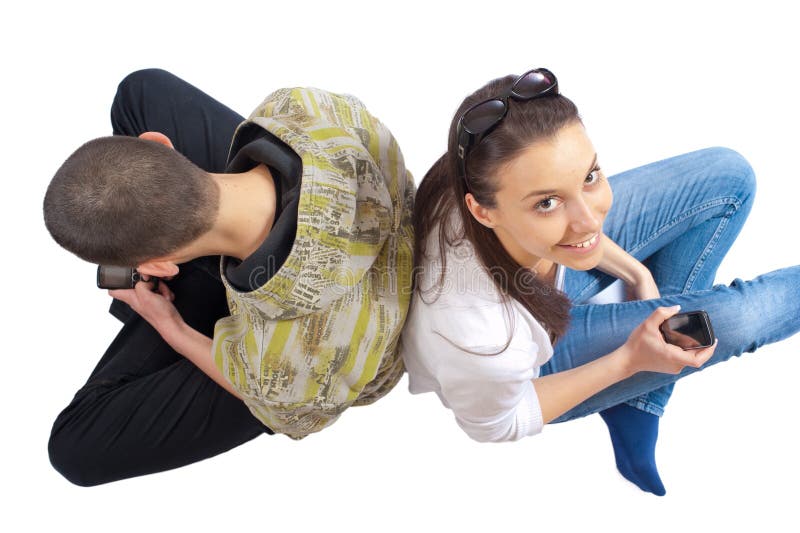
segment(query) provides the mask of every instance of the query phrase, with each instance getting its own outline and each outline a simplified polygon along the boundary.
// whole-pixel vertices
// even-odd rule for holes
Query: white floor
[[[267,2],[190,4],[144,1],[128,4],[72,2],[11,5],[2,16],[1,146],[5,147],[2,278],[7,294],[2,312],[6,345],[0,419],[4,421],[0,458],[3,493],[0,531],[131,531],[414,531],[595,530],[636,531],[724,530],[798,531],[796,376],[800,373],[800,335],[679,382],[662,424],[657,459],[668,493],[663,499],[644,494],[617,474],[606,430],[598,416],[546,428],[542,435],[515,443],[482,446],[469,440],[434,396],[410,396],[404,382],[376,405],[349,410],[333,427],[297,443],[281,436],[263,437],[226,454],[179,470],[88,489],[71,486],[49,467],[46,444],[52,421],[84,380],[120,326],[107,312],[109,297],[94,287],[94,267],[59,248],[45,231],[41,213],[43,194],[55,169],[80,143],[109,133],[108,108],[117,82],[129,71],[153,65],[171,70],[246,115],[274,87],[312,85],[358,95],[394,132],[418,181],[443,151],[448,123],[461,98],[492,77],[547,65],[559,76],[562,92],[577,102],[607,174],[705,146],[724,145],[741,151],[755,167],[760,190],[749,221],[718,273],[719,284],[800,262],[796,241],[800,184],[797,125],[800,121],[796,20],[777,3],[667,3],[655,8],[637,2],[568,3],[449,3]]]

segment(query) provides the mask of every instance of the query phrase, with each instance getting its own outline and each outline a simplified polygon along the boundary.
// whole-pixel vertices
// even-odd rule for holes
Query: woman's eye
[[[599,167],[595,167],[587,176],[585,180],[585,185],[592,185],[602,180],[602,175]]]
[[[559,204],[559,200],[555,197],[547,197],[536,204],[536,210],[542,213],[548,213],[554,210]]]

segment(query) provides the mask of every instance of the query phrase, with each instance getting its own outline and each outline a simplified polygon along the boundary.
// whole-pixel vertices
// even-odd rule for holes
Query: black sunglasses
[[[555,75],[545,68],[537,68],[524,73],[514,82],[504,94],[475,104],[465,111],[459,119],[457,127],[458,153],[461,173],[466,182],[466,160],[469,148],[476,145],[498,125],[506,115],[508,111],[507,101],[509,97],[519,100],[528,100],[544,96],[558,94],[558,84]]]

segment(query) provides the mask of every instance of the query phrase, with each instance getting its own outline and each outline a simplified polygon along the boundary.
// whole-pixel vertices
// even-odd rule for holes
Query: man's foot
[[[600,412],[602,418],[608,427],[614,451],[617,468],[623,476],[643,490],[662,497],[666,492],[655,465],[655,449],[658,433],[659,417],[625,404],[620,404]]]

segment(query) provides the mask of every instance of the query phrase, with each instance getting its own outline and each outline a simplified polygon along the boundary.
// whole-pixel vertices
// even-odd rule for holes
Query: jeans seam
[[[739,208],[737,207],[728,211],[722,218],[714,234],[711,238],[694,266],[684,287],[680,293],[684,293],[691,290],[693,284],[706,260],[713,250],[716,245],[730,218],[736,211]]]
[[[641,411],[660,417],[664,414],[664,409],[652,402],[646,401],[640,398],[647,393],[645,393],[629,399],[620,401],[617,405],[624,403]],[[574,411],[574,407],[573,410],[567,412],[553,420],[552,423],[560,423],[589,416],[603,410],[599,409],[585,408],[579,411]]]
[[[628,401],[627,403],[638,410],[643,411],[660,417],[664,414],[664,409],[660,406],[652,402],[643,400],[640,396]]]
[[[628,252],[631,256],[670,229],[684,220],[704,210],[727,204],[733,205],[734,209],[725,213],[722,218],[728,219],[733,213],[741,207],[741,203],[738,197],[730,196],[710,200],[684,212],[670,221],[658,228],[658,230],[649,236],[646,240],[642,241],[639,245]],[[600,282],[598,277],[589,283],[577,296],[575,300],[580,301],[584,294]],[[703,259],[708,256],[704,250],[704,254],[700,257]],[[716,232],[712,240],[718,236]]]

